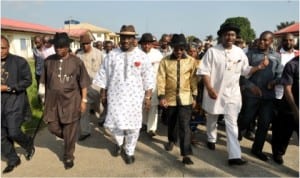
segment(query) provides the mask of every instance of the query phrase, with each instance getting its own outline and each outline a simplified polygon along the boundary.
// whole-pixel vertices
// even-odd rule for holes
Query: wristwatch
[[[83,103],[87,103],[89,101],[85,98],[83,98],[82,101]]]
[[[7,86],[7,92],[11,92],[11,87]]]

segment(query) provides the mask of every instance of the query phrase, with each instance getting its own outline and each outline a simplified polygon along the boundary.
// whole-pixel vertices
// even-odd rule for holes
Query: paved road
[[[205,145],[205,127],[201,125],[198,128],[197,139],[201,142],[197,145],[193,146],[193,154],[192,159],[195,165],[185,166],[181,163],[179,148],[175,147],[172,152],[165,152],[163,145],[167,141],[166,134],[166,127],[162,125],[159,126],[159,135],[152,140],[144,133],[141,134],[136,150],[136,160],[134,164],[130,165],[126,165],[121,157],[112,157],[111,152],[113,145],[108,135],[106,135],[103,129],[93,125],[93,132],[91,137],[82,142],[78,142],[76,146],[75,157],[75,166],[69,170],[65,170],[61,161],[63,146],[63,142],[49,133],[47,128],[42,129],[38,134],[36,138],[36,153],[31,161],[26,161],[24,157],[24,152],[21,148],[17,146],[17,151],[21,156],[22,163],[12,172],[1,176],[4,177],[120,177],[118,176],[127,177],[188,177],[281,177],[299,177],[299,153],[298,138],[294,136],[288,148],[287,153],[284,157],[285,162],[284,165],[278,165],[271,159],[267,162],[261,161],[253,157],[250,153],[251,141],[244,139],[241,142],[243,157],[248,160],[248,164],[241,166],[235,166],[231,167],[227,165],[226,139],[223,127],[218,131],[219,137],[215,151],[208,150]],[[264,147],[264,151],[271,157],[271,149],[270,145],[267,141]],[[1,163],[2,171],[6,165],[2,159]]]

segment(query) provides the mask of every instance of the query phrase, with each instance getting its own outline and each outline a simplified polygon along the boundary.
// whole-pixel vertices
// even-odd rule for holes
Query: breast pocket
[[[234,72],[237,73],[241,73],[242,69],[242,64],[241,60],[236,60],[238,61],[235,61],[233,65],[234,65]]]
[[[75,75],[71,74],[65,74],[63,78],[63,84],[64,92],[69,92],[74,91],[77,87],[77,80]]]

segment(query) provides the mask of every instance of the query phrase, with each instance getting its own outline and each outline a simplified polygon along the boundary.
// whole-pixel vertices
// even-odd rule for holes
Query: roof
[[[43,25],[27,22],[11,19],[5,18],[1,18],[1,29],[13,30],[29,32],[33,32],[51,34],[55,34],[55,32],[59,32],[60,30]]]
[[[80,36],[86,33],[89,33],[90,37],[91,35],[94,41],[95,39],[90,30],[86,29],[69,29],[71,30],[65,29],[60,30],[67,33],[68,33],[69,36],[72,37],[80,38]]]
[[[100,27],[87,23],[81,23],[79,24],[66,24],[64,27],[65,30],[69,28],[72,29],[87,29],[93,32],[99,32],[106,33],[110,33],[111,31],[105,28]]]
[[[273,33],[276,35],[278,35],[288,33],[299,33],[299,23],[300,25],[299,21],[298,23],[293,24],[282,29],[276,32]]]

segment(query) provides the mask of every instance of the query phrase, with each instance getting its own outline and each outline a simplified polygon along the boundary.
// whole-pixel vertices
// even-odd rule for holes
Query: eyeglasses
[[[1,49],[8,49],[8,47],[1,47]]]

